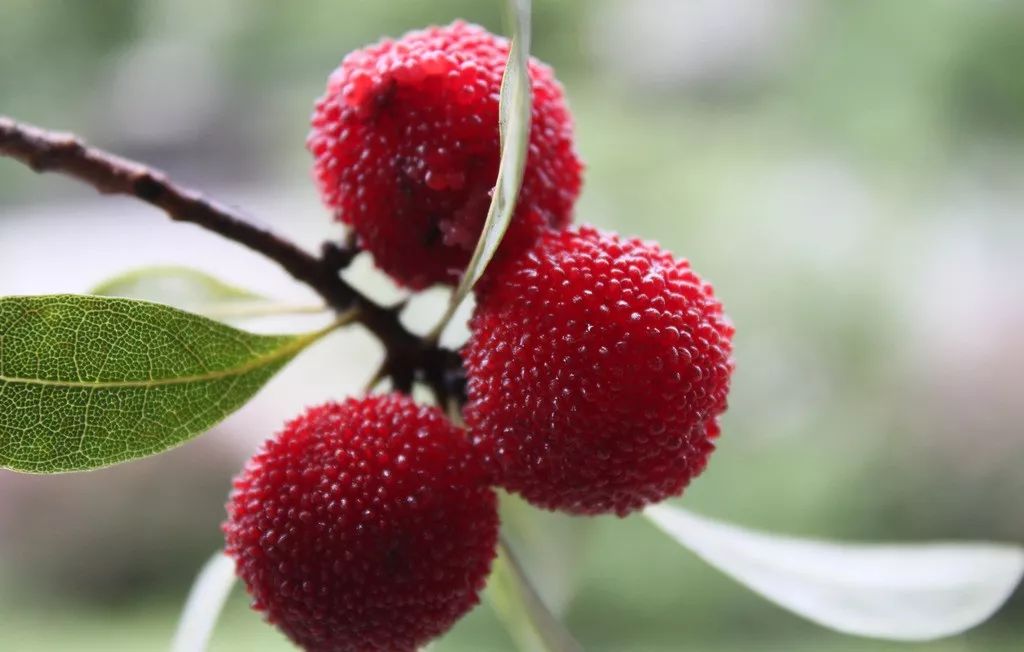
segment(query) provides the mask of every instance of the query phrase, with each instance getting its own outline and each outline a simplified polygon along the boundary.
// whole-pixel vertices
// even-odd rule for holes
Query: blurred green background
[[[713,281],[736,325],[737,373],[719,450],[681,503],[703,513],[774,531],[855,540],[1024,539],[1024,71],[1024,2],[783,0],[535,0],[534,54],[555,66],[575,110],[579,149],[589,165],[577,219],[662,242]],[[0,114],[80,133],[96,144],[161,166],[180,179],[237,203],[307,244],[340,234],[316,200],[303,143],[313,100],[345,52],[383,36],[460,17],[502,30],[498,0],[320,0],[293,4],[266,0],[5,0],[0,3]],[[293,365],[245,410],[200,440],[160,457],[90,474],[42,478],[0,473],[0,650],[163,650],[195,570],[219,544],[218,526],[231,475],[262,438],[305,404],[359,390],[379,352],[365,335],[352,333]],[[579,579],[565,620],[589,651],[996,651],[1024,649],[1024,599],[1019,595],[993,621],[966,635],[928,645],[881,644],[830,633],[775,608],[703,565],[639,518],[579,520],[550,518],[525,546],[569,548],[567,556],[534,560],[535,573]],[[266,262],[124,200],[102,199],[65,179],[39,177],[0,159],[0,293],[79,291],[124,266],[158,263],[190,263],[241,284],[291,296],[302,292]],[[287,643],[249,611],[238,590],[214,639],[213,650],[286,650]],[[458,625],[439,650],[511,650],[511,643],[486,605]],[[362,260],[353,277],[379,296],[395,295]],[[426,324],[440,310],[443,294],[434,292],[413,306]]]

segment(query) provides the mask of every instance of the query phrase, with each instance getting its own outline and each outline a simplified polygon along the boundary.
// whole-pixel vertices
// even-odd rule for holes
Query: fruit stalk
[[[399,320],[400,307],[382,306],[360,292],[338,275],[351,261],[357,251],[352,244],[342,248],[332,243],[325,244],[321,255],[314,255],[266,227],[255,224],[239,212],[196,191],[176,184],[163,173],[151,167],[90,146],[73,134],[50,131],[0,115],[0,155],[19,161],[39,173],[54,172],[72,177],[94,188],[100,193],[131,196],[162,210],[173,220],[194,224],[244,246],[274,261],[293,277],[316,292],[339,314],[355,310],[355,320],[375,335],[385,349],[384,374],[392,379],[397,390],[409,392],[415,379],[424,381],[438,397],[447,399],[453,392],[446,379],[459,376],[461,365],[458,355],[408,331]]]

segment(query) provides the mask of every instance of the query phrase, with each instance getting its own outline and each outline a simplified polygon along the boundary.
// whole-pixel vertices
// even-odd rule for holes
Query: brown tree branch
[[[55,172],[76,178],[102,193],[132,196],[161,209],[173,220],[192,223],[245,246],[276,262],[292,276],[315,291],[338,313],[357,309],[357,320],[376,336],[385,348],[384,371],[399,391],[409,392],[414,381],[421,380],[430,386],[439,400],[447,401],[452,390],[440,379],[457,376],[461,364],[457,353],[441,348],[409,332],[400,321],[398,308],[384,307],[362,294],[339,276],[339,272],[350,263],[356,251],[330,243],[325,244],[321,256],[315,256],[266,228],[252,223],[234,209],[205,197],[200,193],[173,183],[160,171],[87,145],[75,135],[49,131],[0,116],[0,155],[18,160],[37,172]]]

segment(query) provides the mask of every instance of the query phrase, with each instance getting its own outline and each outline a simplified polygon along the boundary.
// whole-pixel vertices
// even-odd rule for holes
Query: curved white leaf
[[[849,634],[894,640],[923,641],[958,634],[986,620],[1009,598],[1024,573],[1024,550],[1017,546],[989,543],[932,543],[919,545],[845,544],[778,536],[721,523],[676,507],[661,505],[648,508],[645,513],[657,526],[708,563],[780,606],[823,626]]]
[[[531,0],[510,0],[508,4],[510,21],[512,25],[512,43],[501,86],[499,113],[500,140],[502,149],[498,175],[486,221],[474,254],[452,301],[457,305],[479,279],[496,251],[513,216],[525,168],[531,122],[532,95],[528,67],[530,43]]]
[[[511,31],[511,46],[500,89],[499,116],[499,130],[501,149],[498,173],[486,219],[475,249],[457,288],[453,293],[446,313],[432,332],[432,338],[438,338],[444,330],[458,307],[482,275],[498,248],[513,217],[525,169],[531,123],[532,95],[528,67],[531,24],[531,0],[507,0],[506,4]]]
[[[235,582],[235,562],[222,551],[218,551],[202,568],[189,593],[171,648],[171,652],[201,652],[206,650],[221,611]]]

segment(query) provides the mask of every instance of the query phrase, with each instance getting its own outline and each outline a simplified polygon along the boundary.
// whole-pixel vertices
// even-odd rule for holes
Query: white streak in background
[[[171,648],[171,652],[202,652],[206,649],[225,603],[235,582],[235,562],[222,551],[218,551],[202,568],[193,585],[186,602]]]
[[[658,89],[683,88],[710,82],[719,83],[758,77],[780,62],[808,8],[805,0],[777,0],[773,2],[758,0],[619,0],[607,3],[593,13],[595,18],[590,40],[591,48],[610,72],[635,87]]]
[[[1019,496],[1024,494],[1024,476],[1017,470],[1024,454],[1020,423],[1024,422],[1024,402],[1020,401],[1024,380],[1024,258],[1021,254],[1024,237],[1024,185],[1019,183],[1019,166],[1006,160],[977,158],[950,173],[916,222],[928,228],[906,229],[892,251],[889,289],[890,321],[899,327],[901,396],[894,396],[901,424],[909,424],[907,450],[920,450],[931,466],[942,469],[944,483],[964,492],[995,491],[985,511],[987,525],[1010,536],[1021,533],[1004,514],[1008,509],[1020,522]]]
[[[1024,573],[1024,550],[1017,546],[987,543],[933,543],[917,545],[856,545],[792,538],[763,533],[708,519],[676,507],[661,505],[648,508],[644,514],[666,533],[714,567],[773,602],[820,625],[849,634],[893,640],[924,641],[958,634],[987,620],[1010,597]]]
[[[101,126],[120,142],[130,141],[134,146],[176,147],[215,132],[218,118],[229,112],[231,82],[226,64],[234,36],[246,24],[237,18],[246,13],[244,0],[223,0],[216,2],[182,2],[178,0],[151,0],[140,4],[137,24],[138,34],[112,57],[102,95]]]

